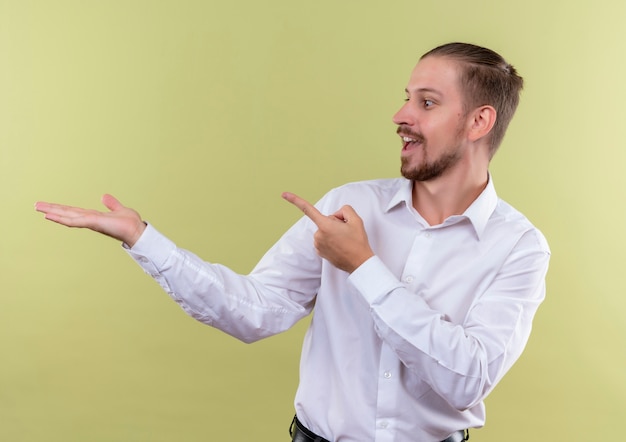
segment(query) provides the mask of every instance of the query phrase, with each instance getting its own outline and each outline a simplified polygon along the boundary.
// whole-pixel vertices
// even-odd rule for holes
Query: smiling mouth
[[[401,139],[403,143],[403,151],[406,151],[423,143],[423,138],[419,137],[413,137],[400,134]]]
[[[402,140],[402,151],[404,152],[412,149],[424,144],[426,139],[419,133],[415,131],[410,127],[404,124],[402,124],[397,127],[396,132]]]

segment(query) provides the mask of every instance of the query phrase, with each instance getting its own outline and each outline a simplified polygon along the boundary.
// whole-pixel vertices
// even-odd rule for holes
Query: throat
[[[477,185],[466,186],[446,185],[438,180],[434,180],[437,182],[413,182],[412,202],[415,209],[425,220],[431,226],[442,224],[445,220],[452,216],[458,215],[462,215],[483,191],[487,184],[487,180]]]

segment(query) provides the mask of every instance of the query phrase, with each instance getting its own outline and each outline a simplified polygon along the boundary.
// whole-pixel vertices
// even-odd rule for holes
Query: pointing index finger
[[[304,199],[292,193],[284,192],[282,195],[283,198],[298,208],[308,217],[319,227],[320,222],[326,218],[316,207]]]

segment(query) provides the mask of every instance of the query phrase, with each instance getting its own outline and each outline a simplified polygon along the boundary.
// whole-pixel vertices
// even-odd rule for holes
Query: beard
[[[424,182],[436,179],[455,166],[461,160],[461,139],[462,127],[460,124],[457,130],[455,144],[451,146],[437,158],[433,160],[429,159],[429,151],[427,141],[423,135],[413,131],[404,126],[398,127],[398,133],[409,137],[419,141],[422,145],[424,160],[423,163],[411,168],[409,158],[401,157],[401,173],[403,177],[412,181]]]
[[[401,175],[409,180],[422,182],[432,180],[441,176],[447,171],[457,164],[461,157],[457,147],[449,152],[444,153],[440,157],[433,161],[428,161],[427,155],[425,156],[426,160],[424,163],[410,169],[408,158],[401,158]]]

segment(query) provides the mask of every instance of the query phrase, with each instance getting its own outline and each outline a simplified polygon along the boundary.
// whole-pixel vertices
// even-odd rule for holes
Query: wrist
[[[137,224],[135,229],[131,235],[127,239],[123,241],[128,247],[132,248],[140,238],[145,230],[147,226],[147,223],[143,221],[139,221],[139,223]]]
[[[375,255],[372,251],[367,252],[369,253],[365,253],[359,257],[359,259],[354,260],[349,270],[348,271],[350,274],[356,270],[367,261],[372,257]]]

